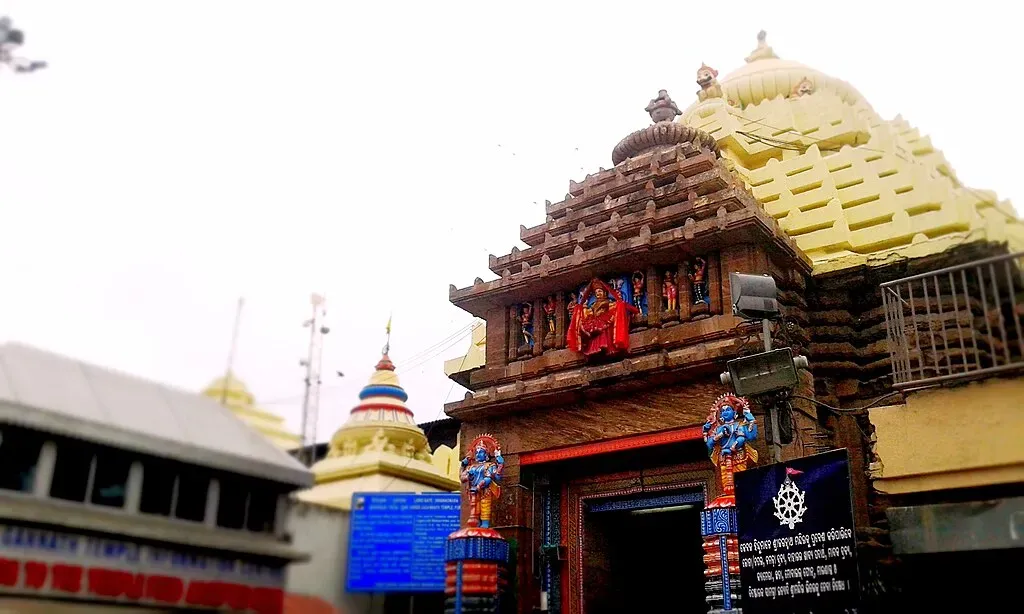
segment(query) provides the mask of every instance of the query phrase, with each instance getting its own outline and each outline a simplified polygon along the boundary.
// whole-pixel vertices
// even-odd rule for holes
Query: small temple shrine
[[[301,443],[299,435],[287,429],[284,418],[257,406],[255,398],[243,381],[230,372],[227,375],[214,380],[202,391],[203,395],[219,402],[227,407],[239,418],[249,426],[260,433],[280,448],[287,451],[299,448]]]
[[[332,436],[326,456],[311,466],[316,484],[295,494],[296,508],[288,525],[296,545],[312,553],[310,560],[296,565],[288,578],[288,612],[336,614],[351,612],[377,613],[409,610],[413,595],[400,593],[376,594],[346,592],[346,576],[348,569],[353,498],[354,493],[429,493],[458,491],[460,487],[460,459],[455,449],[443,444],[432,451],[425,433],[415,422],[413,412],[407,404],[408,394],[401,385],[394,364],[388,356],[389,346],[385,347],[367,385],[362,388],[347,420]],[[416,611],[443,602],[443,594],[415,594]]]
[[[1024,227],[1009,203],[963,185],[942,153],[904,119],[883,120],[852,85],[797,62],[780,59],[762,31],[744,66],[724,77],[705,63],[696,72],[696,100],[683,108],[663,89],[645,107],[652,121],[611,146],[611,165],[571,182],[563,199],[545,202],[543,223],[519,228],[522,246],[488,259],[493,278],[448,290],[452,304],[486,321],[465,359],[447,361],[444,372],[470,391],[445,412],[462,423],[462,443],[485,433],[502,443],[501,497],[495,500],[490,526],[515,546],[508,570],[508,611],[595,614],[632,611],[703,611],[741,607],[739,587],[731,474],[759,457],[783,462],[839,448],[848,451],[860,576],[874,581],[860,593],[865,600],[883,599],[901,553],[931,552],[899,530],[897,519],[923,506],[971,499],[960,488],[995,488],[1000,497],[1024,480],[1024,453],[978,441],[951,466],[948,451],[961,431],[931,425],[927,414],[969,431],[971,401],[983,401],[1003,425],[1024,433],[1024,419],[993,400],[1024,384],[1024,344],[1021,340],[1024,288],[1017,251],[1024,248]],[[733,391],[719,378],[729,360],[762,352],[769,333],[775,345],[807,357],[780,430],[761,429],[767,409],[755,399],[721,401]],[[772,277],[781,315],[763,326],[735,315],[731,273]],[[725,472],[715,428],[750,431]],[[917,388],[971,380],[971,385],[916,393]],[[655,549],[672,565],[651,564]],[[916,283],[915,289],[899,295],[895,286]],[[463,503],[467,516],[476,504],[468,497]],[[1012,379],[984,380],[996,373]]]
[[[449,446],[440,446],[432,453],[424,431],[416,424],[412,410],[405,404],[409,397],[399,381],[386,347],[368,383],[359,394],[359,402],[351,411],[349,418],[332,436],[326,457],[312,466],[317,485],[297,495],[299,500],[346,510],[350,509],[353,492],[451,492],[459,489],[458,457]]]

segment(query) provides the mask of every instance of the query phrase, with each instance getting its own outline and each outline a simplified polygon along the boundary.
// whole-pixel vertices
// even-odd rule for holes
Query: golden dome
[[[726,98],[742,107],[780,96],[789,97],[797,85],[804,79],[811,81],[815,91],[831,90],[838,94],[843,102],[853,105],[860,103],[866,104],[866,100],[852,85],[795,61],[773,58],[756,60],[746,64],[722,78],[721,83]]]
[[[219,401],[226,398],[229,403],[233,401],[246,405],[254,405],[255,399],[244,382],[230,372],[225,376],[219,377],[213,380],[202,392],[204,395]]]
[[[282,449],[288,450],[299,448],[302,438],[286,429],[284,418],[256,406],[255,398],[243,381],[230,372],[225,376],[215,379],[202,391],[203,395],[224,404],[238,417]]]
[[[1007,201],[998,201],[994,194],[964,187],[942,153],[904,119],[883,120],[852,85],[800,63],[779,58],[768,45],[763,32],[747,63],[721,79],[703,83],[699,100],[686,109],[678,121],[713,135],[723,156],[767,211],[814,262],[816,272],[887,261],[890,257],[916,257],[943,251],[959,244],[979,240],[1009,243],[1014,250],[1024,246],[1024,227]]]

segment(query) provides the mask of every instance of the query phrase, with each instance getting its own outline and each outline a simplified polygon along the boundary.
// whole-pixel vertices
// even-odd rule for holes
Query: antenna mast
[[[326,315],[325,298],[318,294],[312,294],[311,298],[312,316],[302,324],[311,330],[307,358],[300,361],[300,366],[306,367],[304,397],[302,415],[302,450],[305,456],[304,462],[310,467],[314,462],[316,455],[316,438],[321,378],[321,367],[324,335],[328,334],[330,329],[323,323]]]
[[[233,375],[233,365],[235,360],[240,328],[240,320],[242,311],[244,304],[244,298],[239,296],[235,317],[231,343],[224,379],[222,392],[220,401],[222,405],[227,405],[227,398]]]

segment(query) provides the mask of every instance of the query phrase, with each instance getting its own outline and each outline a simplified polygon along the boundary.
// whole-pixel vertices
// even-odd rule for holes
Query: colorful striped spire
[[[408,399],[408,395],[400,384],[393,364],[388,355],[390,343],[390,334],[391,322],[389,317],[387,329],[388,337],[388,342],[382,350],[382,355],[369,382],[362,390],[359,395],[360,403],[352,409],[352,414],[377,410],[392,410],[412,417],[412,411],[404,404]]]

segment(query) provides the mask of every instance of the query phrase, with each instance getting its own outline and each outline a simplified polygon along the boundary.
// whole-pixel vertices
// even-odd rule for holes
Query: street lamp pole
[[[23,31],[15,28],[10,18],[3,15],[0,19],[0,69],[6,66],[17,73],[29,73],[46,68],[48,64],[44,61],[32,60],[16,55],[16,51],[24,44],[25,37]]]

